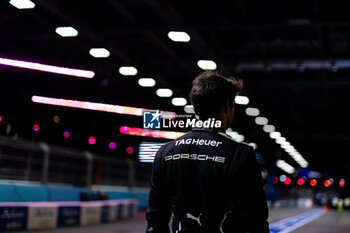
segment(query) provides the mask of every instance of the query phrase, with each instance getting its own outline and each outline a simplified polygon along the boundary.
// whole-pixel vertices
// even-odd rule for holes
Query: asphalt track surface
[[[332,210],[326,213],[321,209],[308,209],[286,208],[279,209],[274,209],[270,210],[270,215],[269,219],[270,225],[276,227],[270,232],[293,233],[341,233],[350,232],[350,211],[339,212]],[[146,222],[144,217],[144,213],[139,213],[135,218],[118,222],[84,227],[74,227],[53,229],[49,230],[29,231],[31,233],[99,233],[141,233],[145,232]],[[26,230],[21,232],[27,232]]]

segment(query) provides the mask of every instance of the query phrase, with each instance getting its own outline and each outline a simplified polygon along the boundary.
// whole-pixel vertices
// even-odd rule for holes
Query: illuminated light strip
[[[167,131],[157,130],[147,129],[130,127],[122,126],[119,131],[123,134],[148,137],[158,138],[171,139],[175,139],[185,134],[184,132]]]
[[[53,73],[67,75],[86,78],[93,78],[96,74],[92,71],[84,70],[69,68],[62,67],[49,65],[24,61],[10,59],[4,58],[0,58],[0,64],[4,65],[17,67],[35,70]]]
[[[90,110],[107,112],[119,114],[122,114],[138,116],[143,116],[143,111],[157,111],[155,110],[133,107],[116,105],[99,103],[93,102],[82,101],[48,97],[36,96],[32,96],[31,101],[37,103],[46,104],[51,105],[69,107]],[[165,112],[161,111],[161,117],[167,119],[171,118],[171,119],[176,117],[176,112]]]
[[[288,173],[291,174],[295,172],[295,168],[287,163],[283,160],[277,160],[276,165],[278,167]]]

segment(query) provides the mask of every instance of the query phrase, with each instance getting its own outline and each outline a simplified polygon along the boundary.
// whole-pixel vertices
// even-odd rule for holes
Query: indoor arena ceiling
[[[122,125],[141,127],[141,118],[43,105],[32,103],[31,96],[36,95],[173,111],[183,113],[183,107],[173,107],[170,98],[160,98],[155,94],[158,87],[171,88],[175,96],[187,98],[193,78],[203,71],[196,65],[199,59],[215,61],[221,74],[242,77],[245,86],[242,94],[250,98],[249,106],[258,107],[261,114],[284,135],[309,163],[309,168],[336,175],[345,175],[350,169],[350,158],[347,154],[350,141],[349,106],[350,90],[350,1],[212,1],[122,0],[69,1],[65,0],[33,0],[36,8],[23,10],[17,9],[7,1],[0,1],[0,57],[95,71],[94,79],[88,79],[52,74],[5,66],[0,66],[1,83],[0,88],[0,112],[13,127],[9,130],[1,128],[2,133],[30,139],[46,140],[52,143],[57,129],[49,125],[54,115],[61,116],[61,126],[88,135],[91,131],[109,138]],[[236,119],[232,127],[245,136],[248,142],[256,142],[262,154],[272,161],[279,156],[297,168],[296,163],[255,123],[253,118],[245,114],[245,106],[239,105],[237,109]],[[186,31],[190,37],[189,43],[178,43],[169,39],[168,31]],[[77,37],[60,37],[54,30],[61,26],[72,26],[79,32]],[[31,127],[35,121],[47,126],[46,136],[33,136]],[[109,58],[94,58],[89,53],[90,48],[106,48],[110,53]],[[135,76],[123,76],[117,70],[122,66],[135,66],[139,73]],[[156,86],[145,88],[137,84],[140,77],[150,77],[156,79]]]

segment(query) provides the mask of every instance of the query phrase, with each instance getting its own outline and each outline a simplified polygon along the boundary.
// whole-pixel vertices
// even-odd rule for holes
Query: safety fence
[[[92,184],[125,186],[130,188],[135,187],[148,187],[151,173],[151,164],[138,162],[136,158],[117,158],[109,154],[100,154],[47,144],[42,142],[37,142],[0,136],[0,179],[7,180],[14,180],[37,181],[44,184],[49,183],[57,183],[75,185],[73,186],[87,187]]]

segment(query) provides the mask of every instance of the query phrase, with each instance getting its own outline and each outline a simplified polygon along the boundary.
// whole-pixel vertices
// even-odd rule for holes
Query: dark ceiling
[[[118,128],[122,125],[141,127],[142,123],[139,117],[127,116],[35,104],[29,100],[32,95],[56,97],[183,112],[183,107],[172,107],[170,99],[156,97],[155,90],[159,87],[170,87],[176,96],[187,98],[193,78],[202,71],[196,64],[199,59],[213,59],[218,65],[218,70],[224,74],[238,76],[246,82],[243,94],[250,98],[250,106],[258,107],[263,115],[291,142],[310,164],[310,168],[336,176],[349,176],[350,158],[347,154],[350,141],[349,107],[350,101],[350,1],[222,1],[116,0],[75,1],[61,0],[35,0],[35,9],[19,10],[5,1],[0,1],[0,57],[26,60],[62,66],[93,70],[97,74],[94,79],[85,79],[1,66],[0,113],[3,118],[0,128],[0,133],[59,144],[92,149],[86,145],[86,136],[97,135],[103,141],[116,140],[123,146],[134,141],[135,136],[125,137],[118,134]],[[254,119],[244,113],[245,106],[237,106],[236,119],[232,127],[246,137],[247,142],[256,142],[261,153],[271,162],[279,156],[297,168],[296,163],[258,126],[254,124]],[[175,43],[166,36],[170,30],[184,30],[192,37],[190,43]],[[80,32],[77,38],[63,38],[54,33],[57,26],[73,26]],[[134,65],[139,71],[137,77],[123,77],[118,72],[118,68],[124,65]],[[104,47],[111,52],[111,57],[97,59],[89,55],[89,48]],[[155,88],[142,88],[137,83],[138,77],[152,77],[158,82]],[[62,130],[72,130],[72,141],[66,143],[61,135]],[[43,127],[37,136],[31,128],[34,123],[40,123]],[[95,145],[94,150],[107,152],[105,144]],[[61,122],[57,125],[52,122],[53,115],[61,116]],[[10,122],[11,130],[6,131]]]

